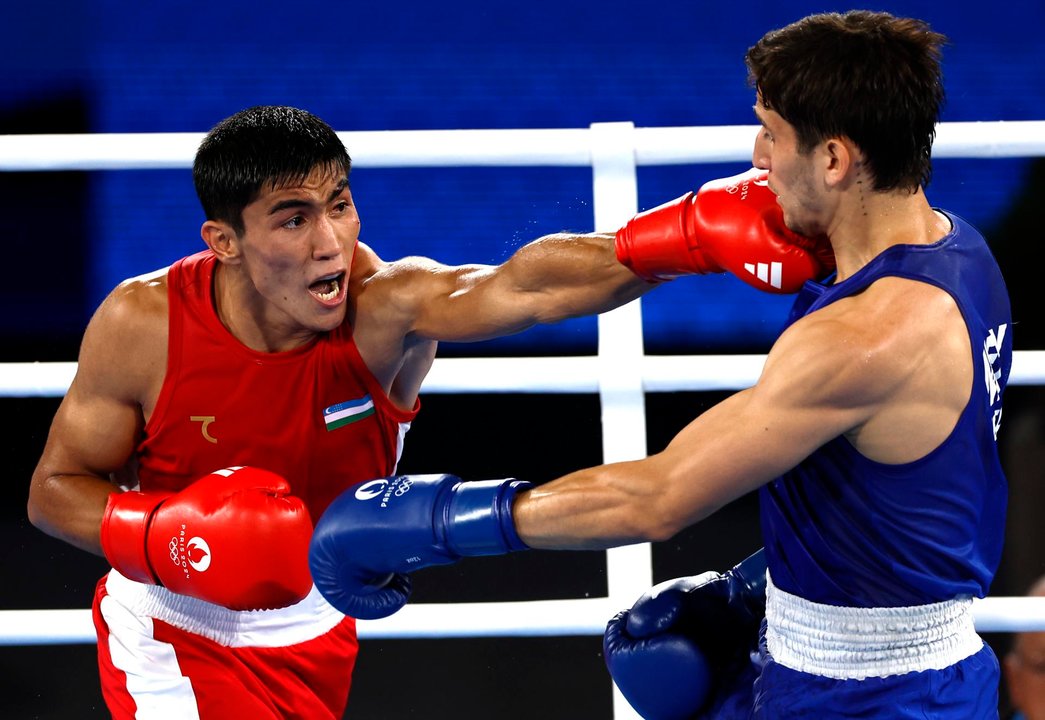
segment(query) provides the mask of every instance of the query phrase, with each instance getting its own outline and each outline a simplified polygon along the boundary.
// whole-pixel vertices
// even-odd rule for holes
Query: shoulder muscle
[[[148,399],[147,394],[161,381],[166,365],[168,323],[167,274],[162,272],[124,281],[112,291],[95,312],[85,332],[80,352],[77,379],[85,390],[142,404]]]

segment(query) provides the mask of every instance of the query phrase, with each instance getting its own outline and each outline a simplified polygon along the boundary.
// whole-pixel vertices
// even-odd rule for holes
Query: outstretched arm
[[[638,460],[603,465],[579,470],[520,495],[514,507],[514,520],[522,540],[532,547],[551,549],[599,549],[638,542],[666,540],[730,502],[780,476],[825,443],[859,425],[874,411],[879,399],[864,377],[858,337],[839,335],[845,330],[825,312],[795,324],[777,341],[755,386],[732,395],[688,423],[662,451]]]
[[[776,341],[757,384],[728,398],[693,420],[660,452],[643,459],[580,470],[522,494],[514,506],[515,525],[523,541],[534,548],[593,549],[649,540],[664,540],[713,513],[722,506],[780,476],[830,440],[844,435],[856,450],[872,460],[892,464],[913,462],[935,449],[950,434],[968,400],[972,376],[967,330],[953,298],[931,285],[899,278],[884,278],[856,296],[840,300],[796,322]]]
[[[728,272],[766,292],[796,292],[807,279],[821,277],[833,268],[833,255],[825,238],[807,239],[787,229],[774,193],[765,185],[764,171],[751,170],[736,176],[706,183],[700,190],[635,216],[614,234],[550,234],[524,246],[502,265],[449,267],[421,258],[410,258],[385,266],[366,281],[359,302],[366,303],[367,292],[376,297],[367,312],[389,312],[386,323],[424,339],[460,341],[480,340],[517,332],[536,324],[606,311],[636,298],[659,281],[684,275]]]
[[[516,333],[539,323],[553,323],[564,319],[603,312],[633,300],[654,286],[638,277],[616,260],[613,235],[600,233],[580,234],[558,233],[539,238],[521,247],[502,265],[446,266],[424,258],[409,257],[386,266],[369,281],[359,300],[365,304],[372,291],[391,300],[388,312],[397,312],[408,333],[431,340],[476,341]]]

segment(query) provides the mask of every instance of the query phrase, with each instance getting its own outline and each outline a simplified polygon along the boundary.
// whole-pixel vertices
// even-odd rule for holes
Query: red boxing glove
[[[675,200],[637,215],[617,232],[615,246],[618,260],[642,278],[652,281],[672,279],[681,275],[730,272],[757,289],[775,293],[795,293],[806,280],[823,278],[835,268],[833,252],[827,238],[807,238],[785,227],[782,211],[766,182],[767,172],[754,168],[740,175],[708,182],[695,193],[691,192]]]
[[[101,544],[105,556],[115,570],[129,578],[144,583],[161,585],[169,590],[237,610],[271,609],[289,606],[303,599],[313,586],[308,566],[308,550],[313,526],[303,500],[289,495],[289,482],[270,471],[247,467],[234,467],[208,474],[176,494],[129,492],[111,494],[101,524]]]

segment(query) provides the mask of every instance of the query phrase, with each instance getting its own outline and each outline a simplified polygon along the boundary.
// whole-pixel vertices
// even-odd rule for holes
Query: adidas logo
[[[782,287],[782,262],[773,262],[769,263],[744,263],[744,269],[756,277],[761,281],[768,284],[773,287],[779,289]]]

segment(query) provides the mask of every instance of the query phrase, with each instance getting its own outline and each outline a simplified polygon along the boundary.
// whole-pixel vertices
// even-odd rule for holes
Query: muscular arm
[[[817,428],[799,429],[773,394],[771,372],[756,387],[737,393],[707,411],[680,431],[664,450],[640,460],[609,464],[577,471],[522,494],[514,506],[515,525],[523,541],[532,547],[554,549],[598,549],[644,541],[663,541],[709,515],[727,503],[765,483],[797,463],[816,446],[821,436]],[[797,442],[800,433],[809,437],[804,443]],[[802,414],[814,412],[811,407]]]
[[[909,462],[925,455],[948,436],[968,398],[972,374],[969,346],[963,322],[952,300],[940,291],[920,283],[890,279],[854,298],[841,301],[796,323],[775,343],[758,383],[711,408],[683,429],[663,451],[640,460],[584,469],[519,495],[514,506],[515,525],[524,543],[537,548],[595,549],[642,541],[665,540],[735,499],[784,473],[828,441],[844,433],[862,453],[881,462]]]
[[[408,258],[390,264],[375,274],[362,294],[361,303],[366,302],[366,295],[390,296],[399,321],[407,326],[407,332],[430,340],[477,341],[519,332],[538,323],[548,323],[609,310],[638,297],[652,287],[618,262],[615,254],[613,234],[598,233],[574,235],[562,233],[542,237],[520,248],[503,264],[496,266],[483,265],[445,266],[424,258]]]
[[[402,407],[411,407],[433,360],[437,341],[477,341],[517,333],[538,323],[550,323],[572,317],[602,312],[627,303],[656,285],[644,281],[616,260],[613,235],[596,233],[580,235],[558,234],[542,237],[520,248],[500,266],[479,265],[447,266],[426,258],[410,257],[393,262],[383,262],[362,242],[353,263],[354,303],[350,318],[356,343],[367,366],[386,387],[394,401]]]
[[[31,479],[28,507],[29,520],[42,531],[82,549],[101,555],[99,531],[106,500],[115,487],[109,478],[127,467],[143,427],[142,398],[154,392],[157,380],[162,378],[166,348],[166,285],[157,280],[132,280],[116,289],[99,308],[89,324],[82,343],[76,375],[53,420],[44,451]]]

